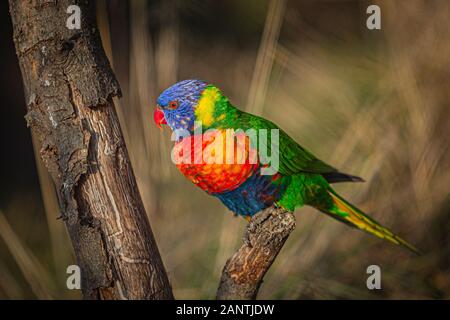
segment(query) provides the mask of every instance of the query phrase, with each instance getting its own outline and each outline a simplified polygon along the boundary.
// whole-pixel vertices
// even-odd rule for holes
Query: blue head
[[[199,80],[185,80],[175,84],[163,91],[157,100],[157,106],[154,115],[154,119],[157,125],[164,124],[168,124],[172,130],[183,129],[190,130],[194,127],[195,116],[194,112],[202,93],[207,86],[206,82]]]

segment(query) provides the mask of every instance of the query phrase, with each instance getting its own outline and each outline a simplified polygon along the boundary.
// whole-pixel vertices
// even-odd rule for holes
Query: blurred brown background
[[[196,78],[207,80],[222,88],[234,104],[244,107],[277,123],[299,142],[320,158],[344,171],[365,177],[365,184],[343,184],[336,187],[341,193],[422,250],[423,256],[414,256],[402,249],[341,224],[307,207],[297,211],[297,226],[265,279],[259,297],[267,299],[450,299],[450,154],[450,2],[446,0],[374,1],[315,0],[293,1],[232,0],[228,1],[98,1],[98,18],[104,44],[124,93],[118,104],[118,110],[142,196],[176,297],[189,299],[214,298],[221,270],[226,260],[240,244],[245,220],[232,216],[219,201],[208,196],[182,177],[170,161],[170,135],[168,131],[161,132],[151,123],[154,101],[160,91],[178,80]],[[80,298],[79,292],[66,289],[66,266],[76,263],[62,222],[56,219],[59,214],[51,183],[40,163],[35,161],[31,136],[24,119],[26,111],[20,73],[15,54],[7,1],[0,3],[0,57],[3,68],[0,74],[0,144],[2,152],[0,171],[0,299]],[[372,264],[380,265],[382,274],[382,290],[369,291],[366,287],[366,267]],[[366,8],[370,3],[381,6],[382,30],[366,29]]]

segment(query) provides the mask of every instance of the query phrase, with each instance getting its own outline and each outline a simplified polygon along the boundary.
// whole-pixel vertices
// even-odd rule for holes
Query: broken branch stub
[[[293,214],[281,208],[270,207],[257,214],[252,218],[245,231],[243,244],[238,250],[227,262],[223,270],[217,294],[217,299],[223,300],[236,299],[256,299],[257,294],[266,273],[282,248],[289,235],[295,229],[295,218]]]

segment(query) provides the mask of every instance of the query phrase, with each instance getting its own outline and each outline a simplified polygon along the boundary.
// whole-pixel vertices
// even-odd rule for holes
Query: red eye
[[[170,109],[176,109],[178,106],[178,101],[171,101],[168,106]]]

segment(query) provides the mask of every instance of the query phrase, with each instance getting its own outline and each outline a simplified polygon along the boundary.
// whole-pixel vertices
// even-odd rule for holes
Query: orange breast
[[[175,162],[179,170],[190,180],[202,189],[210,193],[219,193],[232,190],[236,188],[244,182],[249,176],[255,172],[258,167],[256,149],[251,148],[249,139],[244,133],[236,134],[234,139],[229,139],[224,131],[218,131],[213,134],[205,134],[201,136],[189,136],[176,143],[172,153],[172,158]]]

